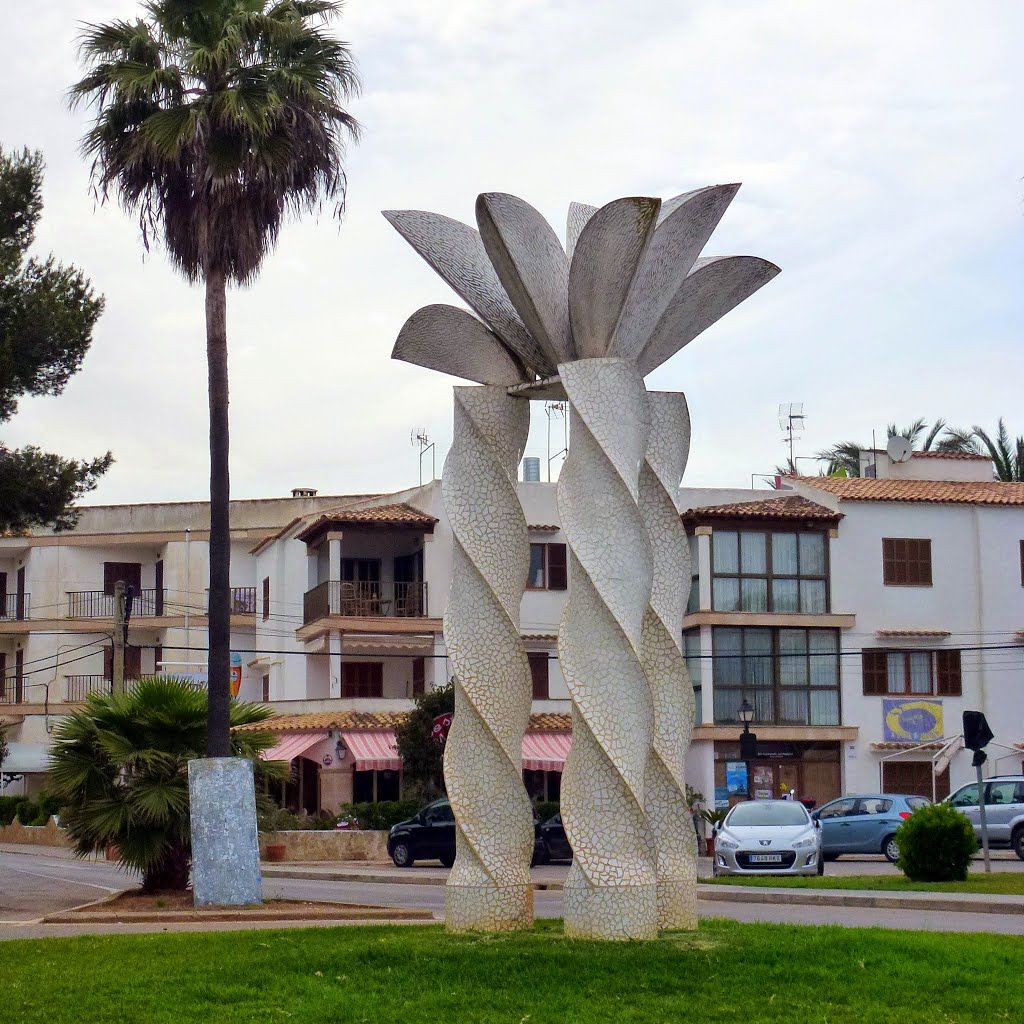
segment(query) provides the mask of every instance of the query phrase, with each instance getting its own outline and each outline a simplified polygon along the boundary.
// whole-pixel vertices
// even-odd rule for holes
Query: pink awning
[[[352,754],[355,769],[360,771],[373,770],[401,770],[402,764],[395,747],[395,735],[392,730],[384,731],[363,731],[342,733],[343,742]]]
[[[572,739],[571,734],[559,733],[529,733],[524,736],[522,743],[522,766],[524,770],[562,771],[566,757],[571,747]]]
[[[266,760],[273,760],[290,761],[294,758],[299,756],[311,747],[328,738],[328,732],[303,732],[301,733],[283,734],[276,745],[263,753],[262,757]]]

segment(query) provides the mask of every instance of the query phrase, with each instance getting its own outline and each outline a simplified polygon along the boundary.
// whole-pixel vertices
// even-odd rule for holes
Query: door
[[[16,579],[16,619],[23,620],[26,616],[26,574],[25,567],[18,568]]]
[[[1003,781],[986,783],[985,811],[990,841],[1002,845],[1010,845],[1010,826],[1018,811],[1016,800],[1017,783],[1013,781]]]
[[[858,852],[871,853],[880,853],[883,839],[890,835],[900,821],[896,817],[896,826],[892,824],[892,801],[875,797],[858,799],[854,813],[850,820],[852,828],[852,839]]]
[[[155,585],[154,614],[161,617],[164,613],[164,561],[161,559],[156,561],[154,569]]]
[[[974,783],[961,788],[950,799],[950,805],[968,817],[977,832],[980,828],[980,812],[978,804],[978,785]]]
[[[394,597],[394,614],[400,616],[419,616],[423,614],[421,593],[422,552],[417,552],[409,555],[397,556],[393,559]]]
[[[454,856],[455,848],[455,824],[453,812],[447,800],[441,800],[426,808],[424,814],[424,826],[420,831],[416,852],[417,858],[436,859],[449,853]]]
[[[816,813],[822,829],[822,847],[824,852],[831,853],[854,852],[850,849],[851,817],[855,811],[856,799],[846,798],[827,804]]]

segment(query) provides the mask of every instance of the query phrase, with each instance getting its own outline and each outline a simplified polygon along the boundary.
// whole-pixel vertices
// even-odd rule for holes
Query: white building
[[[779,795],[786,786],[819,803],[840,793],[884,788],[933,793],[932,760],[943,738],[958,733],[963,708],[986,710],[998,739],[1012,747],[1024,737],[1024,484],[994,483],[987,459],[923,456],[892,465],[882,453],[866,453],[874,478],[789,478],[781,491],[681,489],[678,503],[692,537],[695,576],[682,628],[699,708],[689,769],[693,786],[722,800],[747,768],[754,793]],[[313,810],[351,800],[395,798],[402,784],[392,731],[417,693],[449,678],[441,627],[450,579],[452,540],[436,482],[396,494],[327,496],[297,489],[291,498],[232,502],[232,647],[241,662],[240,698],[270,702],[278,712],[279,755],[295,759],[291,801]],[[11,788],[38,787],[53,724],[89,691],[109,686],[113,583],[123,578],[137,589],[129,632],[128,674],[205,670],[208,515],[204,502],[85,508],[75,532],[0,539],[0,670],[4,675],[0,720],[9,724]],[[530,528],[533,565],[522,607],[522,630],[534,673],[534,715],[524,745],[524,777],[532,795],[555,798],[569,737],[568,694],[557,663],[556,634],[569,583],[553,484],[521,483],[520,492]],[[745,766],[739,762],[737,710],[744,698],[754,706],[759,759]],[[933,783],[939,795],[968,777],[970,755],[959,753]],[[1021,767],[1019,755],[994,762],[1004,771]]]

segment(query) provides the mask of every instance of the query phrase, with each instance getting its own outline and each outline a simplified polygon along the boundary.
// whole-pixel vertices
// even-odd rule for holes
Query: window
[[[694,692],[695,704],[695,724],[700,724],[703,720],[702,697],[702,661],[701,638],[699,628],[686,631],[683,635],[686,666]]]
[[[883,558],[883,581],[885,585],[904,586],[932,586],[932,578],[931,539],[884,538],[882,542]]]
[[[686,610],[687,614],[699,611],[700,607],[699,566],[698,543],[696,535],[692,535],[688,537],[689,545],[690,567],[690,586]]]
[[[530,566],[526,589],[563,591],[567,589],[567,556],[565,544],[547,543],[530,544]]]
[[[793,532],[715,530],[712,536],[712,608],[717,611],[773,612],[778,613],[827,613],[829,605],[827,535],[821,531]]]
[[[412,695],[417,696],[422,695],[425,691],[425,659],[422,657],[417,657],[413,659],[412,668]]]
[[[142,568],[141,563],[104,562],[104,595],[111,595],[115,594],[115,586],[117,582],[122,581],[134,587],[137,595],[141,589],[141,574]]]
[[[888,813],[892,806],[892,801],[878,798],[865,798],[860,800],[856,812],[857,814],[868,815],[879,815]]]
[[[543,700],[549,699],[549,657],[547,652],[528,652],[528,658],[532,681],[532,699]]]
[[[267,621],[270,617],[270,576],[263,578],[262,589],[262,620]]]
[[[876,696],[898,694],[917,695],[962,696],[961,663],[960,650],[919,651],[864,650],[862,656],[863,694]]]
[[[828,629],[783,629],[716,627],[712,632],[713,651],[714,715],[716,722],[736,722],[738,710],[745,697],[755,708],[755,722],[774,724],[838,725],[840,721],[839,674],[839,631]]]
[[[383,664],[378,662],[342,662],[341,698],[381,698],[383,694]]]
[[[265,673],[262,677],[262,702],[270,702],[270,675]]]
[[[379,559],[355,558],[341,558],[341,580],[347,582],[380,583],[380,563]]]
[[[854,815],[856,799],[842,799],[829,804],[821,810],[817,817],[821,820],[828,820],[834,818],[849,816]]]
[[[978,805],[978,787],[976,783],[965,786],[954,795],[950,801],[951,806],[956,807],[970,807]]]

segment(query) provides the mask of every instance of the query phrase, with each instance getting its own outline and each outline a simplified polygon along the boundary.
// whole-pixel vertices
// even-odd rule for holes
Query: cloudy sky
[[[652,375],[647,386],[686,390],[695,427],[688,484],[745,486],[785,457],[776,415],[779,403],[803,401],[808,421],[796,452],[806,455],[836,439],[870,440],[891,419],[944,416],[956,424],[994,424],[999,414],[1024,433],[1021,399],[1024,228],[1024,134],[1020,128],[1024,7],[1017,2],[832,4],[814,0],[632,0],[351,0],[336,32],[354,46],[365,88],[351,109],[366,127],[363,142],[349,153],[350,203],[344,223],[309,217],[289,227],[254,287],[229,294],[233,495],[281,495],[297,484],[335,493],[404,487],[418,479],[411,428],[426,427],[442,458],[450,440],[451,379],[388,360],[393,341],[404,319],[423,303],[456,300],[379,215],[385,208],[423,208],[471,222],[479,191],[513,191],[538,207],[560,230],[570,199],[601,203],[622,195],[668,195],[717,181],[745,183],[706,252],[761,254],[783,267],[782,275]],[[0,60],[6,86],[0,105],[0,143],[42,149],[48,164],[44,216],[36,246],[84,268],[108,302],[84,367],[59,399],[26,400],[2,434],[8,444],[36,443],[75,457],[113,450],[117,460],[91,501],[110,502],[202,498],[207,486],[205,360],[202,293],[179,280],[159,251],[145,258],[136,225],[115,206],[97,208],[88,194],[88,168],[76,151],[87,115],[69,113],[62,97],[76,75],[75,24],[134,14],[135,0],[49,0],[44,4],[5,4]],[[545,419],[537,408],[530,452],[545,456]]]

